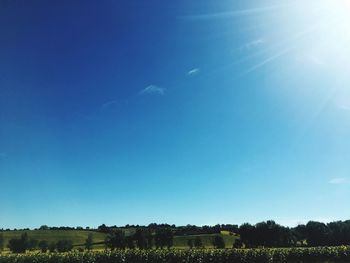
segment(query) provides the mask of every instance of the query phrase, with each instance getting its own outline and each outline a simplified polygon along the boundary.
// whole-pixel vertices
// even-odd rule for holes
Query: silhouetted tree
[[[40,247],[41,252],[46,253],[49,247],[49,245],[47,241],[45,240],[41,240],[38,244],[39,249]]]
[[[214,247],[218,249],[222,249],[225,248],[225,244],[224,240],[222,236],[216,235],[213,240],[212,243]]]
[[[259,223],[255,225],[255,239],[256,245],[266,247],[286,247],[290,246],[294,243],[294,239],[290,229],[277,224],[274,221],[270,220],[268,221]]]
[[[103,224],[99,226],[98,227],[98,231],[102,232],[103,233],[107,233],[111,230],[104,224]]]
[[[245,244],[246,247],[252,247],[256,246],[256,242],[255,227],[248,223],[247,223],[240,225],[239,232],[241,241]]]
[[[173,233],[171,229],[169,228],[158,228],[155,233],[155,238],[154,236],[155,242],[155,244],[157,248],[161,248],[165,247],[169,248],[173,246]]]
[[[0,232],[0,250],[1,252],[4,248],[4,236],[2,232]]]
[[[320,246],[327,245],[327,241],[329,233],[327,226],[323,223],[313,221],[309,221],[306,226],[306,230],[307,242],[309,246]]]
[[[90,233],[89,232],[87,239],[85,241],[85,249],[90,250],[92,249],[93,241],[93,235]]]
[[[55,242],[51,242],[48,247],[49,251],[52,253],[56,251],[56,243]]]
[[[113,250],[117,248],[121,249],[125,249],[125,236],[123,231],[119,230],[113,230],[107,235],[106,240],[106,246]]]
[[[299,224],[299,225],[293,228],[292,231],[293,235],[295,238],[297,242],[299,242],[300,245],[302,245],[307,238],[306,226],[303,224]]]
[[[343,221],[332,222],[327,224],[328,232],[328,237],[327,244],[330,245],[336,245],[334,246],[343,245],[350,245],[350,220],[342,222]]]
[[[127,248],[130,249],[134,249],[135,247],[135,245],[134,240],[132,236],[129,236],[125,237],[125,243]]]
[[[28,236],[26,232],[24,233],[23,233],[19,239],[15,238],[9,240],[9,242],[8,246],[10,250],[14,253],[25,253],[28,247]]]
[[[188,247],[191,249],[193,248],[194,244],[193,245],[193,240],[192,239],[188,239],[187,242]]]
[[[203,248],[204,247],[201,239],[199,236],[197,236],[194,241],[194,247],[197,248]]]
[[[38,244],[38,240],[31,238],[28,240],[28,244],[27,249],[31,250],[35,250],[37,248]]]
[[[241,239],[236,239],[233,244],[233,248],[242,248],[243,246],[243,241],[242,243]]]
[[[140,249],[146,249],[148,246],[147,235],[149,234],[148,231],[147,231],[143,229],[137,229],[134,235],[134,238],[136,242],[137,247]]]
[[[72,250],[73,246],[73,244],[71,240],[59,240],[56,244],[56,248],[58,252],[68,252],[68,251]]]
[[[147,249],[152,249],[154,244],[154,238],[151,232],[151,231],[148,230],[146,237],[147,241]]]

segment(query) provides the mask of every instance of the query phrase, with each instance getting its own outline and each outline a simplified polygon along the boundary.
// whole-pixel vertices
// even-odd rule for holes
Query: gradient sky
[[[86,226],[160,223],[164,222],[176,225],[256,222],[271,219],[283,224],[292,225],[309,220],[327,221],[349,219],[350,181],[350,29],[350,5],[347,0],[287,1],[246,0],[114,1],[17,1],[3,0],[0,4],[0,227],[37,227],[43,224],[54,226]]]

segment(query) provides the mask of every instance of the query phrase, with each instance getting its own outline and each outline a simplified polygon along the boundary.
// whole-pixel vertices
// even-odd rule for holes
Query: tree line
[[[120,229],[114,229],[108,232],[105,242],[105,246],[113,250],[116,249],[126,249],[124,248],[132,249],[136,248],[141,249],[150,249],[154,247],[161,249],[165,248],[169,248],[173,246],[173,242],[174,234],[172,229],[167,227],[163,228],[157,228],[154,232],[150,229],[144,229],[140,228],[136,230],[134,234],[126,236],[124,231]]]
[[[53,252],[67,252],[73,249],[73,242],[70,240],[60,240],[56,242],[49,242],[45,240],[39,240],[32,238],[30,238],[26,232],[21,234],[20,238],[14,238],[10,239],[7,245],[11,252],[16,253],[24,253],[28,250],[33,250],[40,249],[44,254],[48,251]],[[3,234],[0,234],[0,250],[4,249],[4,241]]]
[[[169,248],[173,246],[173,231],[169,228],[165,228],[161,229],[158,229],[154,232],[143,229],[137,229],[133,235],[125,235],[125,231],[118,229],[113,229],[109,231],[104,242],[94,243],[93,236],[90,232],[83,245],[86,250],[91,250],[94,244],[104,244],[106,248],[113,250],[116,249],[136,249],[134,248],[143,249],[159,248],[157,249]],[[73,242],[70,240],[60,240],[56,242],[49,242],[45,240],[40,240],[30,238],[26,231],[18,238],[13,238],[8,241],[7,247],[14,253],[24,253],[27,251],[39,249],[44,253],[48,252],[67,252],[73,250]],[[2,233],[0,231],[0,252],[4,246],[4,238]],[[77,249],[82,251],[82,248]]]
[[[217,248],[225,248],[225,242],[219,234],[224,230],[239,237],[231,246],[237,248],[274,247],[328,246],[350,245],[350,220],[344,221],[338,221],[325,224],[321,222],[310,221],[306,224],[302,224],[291,228],[280,225],[271,220],[253,224],[246,223],[239,226],[235,225],[218,225],[209,227],[205,226],[200,227],[191,225],[180,227],[174,225],[162,224],[151,224],[147,226],[132,226],[128,225],[121,228],[115,226],[109,227],[104,224],[98,227],[95,231],[106,233],[106,239],[103,243],[107,248],[114,249],[132,249],[169,248],[173,246],[173,242],[174,236],[188,236],[187,242],[188,248],[199,248],[203,247],[202,241],[199,237],[189,238],[193,235],[218,234],[213,236],[212,245]],[[8,241],[8,246],[11,251],[18,253],[22,253],[28,250],[39,249],[44,252],[49,251],[55,251],[62,252],[71,250],[73,247],[72,241],[68,240],[61,240],[49,243],[45,240],[36,240],[28,237],[27,233],[23,233],[20,238],[14,238]],[[89,250],[94,244],[91,232],[83,245]],[[4,249],[4,239],[2,231],[0,231],[0,250]],[[126,230],[132,229],[132,234],[126,235]]]
[[[282,247],[305,246],[327,246],[350,245],[350,220],[333,222],[327,224],[310,220],[306,225],[302,224],[292,228],[285,227],[275,223],[275,222],[271,220],[269,221],[263,222],[252,225],[247,223],[240,226],[238,232],[240,236],[240,240],[235,246],[256,247]]]

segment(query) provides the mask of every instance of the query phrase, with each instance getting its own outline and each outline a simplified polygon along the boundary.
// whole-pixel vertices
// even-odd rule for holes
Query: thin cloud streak
[[[182,19],[193,20],[202,20],[215,19],[219,19],[226,18],[243,16],[250,15],[274,10],[290,6],[293,4],[286,4],[282,5],[276,5],[263,7],[247,9],[224,12],[221,12],[205,14],[193,15],[184,16],[178,17]]]
[[[196,75],[200,73],[200,69],[198,68],[194,68],[190,70],[189,70],[187,74],[187,75],[191,76],[192,75]]]
[[[342,177],[338,177],[340,178],[334,178],[332,179],[327,183],[337,185],[343,184],[347,184],[349,182],[346,178]]]
[[[266,65],[284,55],[290,52],[294,47],[293,48],[289,48],[282,51],[268,58],[252,67],[245,72],[245,74],[248,74]]]
[[[246,71],[245,74],[248,74],[264,66],[289,53],[297,48],[298,47],[294,44],[295,45],[290,45],[290,47],[284,49],[277,53],[273,55],[261,62],[255,65]],[[314,25],[309,27],[308,29],[298,33],[294,38],[294,41],[299,40],[305,37],[306,36],[308,36],[317,30],[318,30],[321,24],[320,22],[319,22]]]
[[[250,42],[246,43],[244,47],[247,49],[249,49],[259,46],[263,44],[265,44],[265,40],[261,38],[259,39],[253,40]]]
[[[108,101],[104,103],[100,106],[100,111],[101,113],[111,108],[117,108],[128,105],[129,101],[130,100],[111,100],[109,101]]]
[[[155,85],[150,85],[148,86],[139,92],[139,95],[155,94],[160,95],[164,95],[166,89]]]
[[[117,100],[110,100],[112,101],[108,101],[102,104],[100,108],[100,112],[102,112],[106,110],[108,108],[119,103],[118,102]]]
[[[339,108],[345,111],[350,111],[350,105],[348,105],[342,104],[344,105],[340,105]]]
[[[312,54],[308,54],[304,56],[301,56],[297,57],[297,61],[303,63],[309,64],[320,67],[326,67],[327,65],[327,63],[319,56]]]

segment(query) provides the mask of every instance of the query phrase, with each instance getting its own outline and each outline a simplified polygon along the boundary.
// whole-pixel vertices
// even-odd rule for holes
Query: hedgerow
[[[173,249],[165,250],[123,250],[91,252],[46,253],[38,253],[16,254],[0,255],[0,263],[237,263],[290,262],[296,263],[309,262],[350,262],[350,246],[340,246],[338,247],[295,248],[274,248],[252,249],[218,249],[186,250]]]

